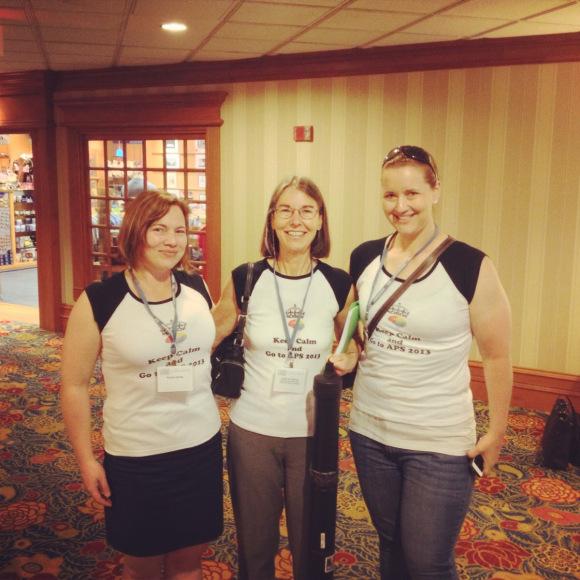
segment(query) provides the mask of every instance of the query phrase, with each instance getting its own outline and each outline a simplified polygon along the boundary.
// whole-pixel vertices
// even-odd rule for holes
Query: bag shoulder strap
[[[252,262],[248,262],[246,270],[246,276],[244,290],[241,300],[241,306],[237,321],[236,327],[234,331],[234,344],[241,346],[243,346],[243,336],[247,314],[248,303],[252,292],[254,283],[253,276],[254,268],[255,264]]]
[[[395,302],[409,287],[413,282],[417,279],[430,267],[436,262],[439,257],[455,240],[451,236],[447,236],[447,238],[436,247],[385,302],[371,320],[367,327],[367,340],[371,336],[379,322],[387,311],[390,309]]]
[[[244,290],[243,294],[241,298],[241,313],[245,316],[247,313],[248,304],[251,293],[253,289],[253,279],[254,263],[250,261],[247,265],[245,283]]]

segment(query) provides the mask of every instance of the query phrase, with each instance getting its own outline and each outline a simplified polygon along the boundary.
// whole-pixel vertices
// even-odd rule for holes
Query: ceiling
[[[0,0],[0,73],[36,70],[59,71],[206,61],[227,61],[276,55],[437,42],[442,41],[569,33],[580,32],[580,0]],[[188,25],[187,32],[172,34],[161,30],[160,24],[169,20],[178,20]]]

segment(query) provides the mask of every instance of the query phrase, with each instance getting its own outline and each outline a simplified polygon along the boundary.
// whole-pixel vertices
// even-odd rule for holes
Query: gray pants
[[[239,571],[239,580],[273,580],[275,576],[274,560],[279,546],[279,523],[282,510],[285,505],[290,548],[293,558],[294,580],[307,580],[308,552],[308,532],[309,484],[308,471],[311,445],[309,437],[283,438],[260,435],[243,429],[231,423],[229,427],[227,460],[232,500],[237,531]]]

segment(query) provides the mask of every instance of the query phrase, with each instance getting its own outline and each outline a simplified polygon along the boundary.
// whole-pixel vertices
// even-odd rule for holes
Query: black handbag
[[[247,266],[246,280],[243,294],[241,298],[241,306],[236,325],[233,332],[222,340],[211,355],[211,389],[214,394],[235,399],[240,397],[243,386],[244,378],[244,341],[243,337],[249,299],[251,294],[254,263],[249,262]]]
[[[555,469],[566,469],[569,463],[577,461],[577,446],[580,427],[578,423],[578,418],[571,401],[568,397],[558,397],[546,422],[538,458],[539,463],[543,466]]]

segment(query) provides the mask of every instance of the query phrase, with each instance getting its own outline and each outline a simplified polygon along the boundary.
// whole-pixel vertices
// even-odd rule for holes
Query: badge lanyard
[[[301,320],[303,318],[304,308],[311,285],[313,276],[313,267],[311,262],[311,267],[309,280],[307,288],[305,292],[301,308],[298,314],[296,322],[291,337],[289,332],[283,304],[276,274],[276,261],[274,261],[274,278],[278,304],[284,330],[288,346],[287,357],[288,363],[291,369],[293,367],[291,350],[295,341]]]
[[[170,350],[172,357],[176,352],[176,343],[178,323],[176,300],[175,294],[176,288],[176,283],[172,272],[171,275],[171,291],[174,316],[170,326],[164,323],[154,314],[139,282],[132,269],[129,270],[132,280],[141,299],[147,311],[160,329],[163,335],[171,337],[171,343]]]
[[[422,246],[409,258],[401,266],[387,281],[375,296],[373,298],[373,294],[383,266],[384,264],[386,268],[386,259],[388,254],[388,250],[394,241],[397,232],[393,233],[385,242],[379,266],[374,278],[366,308],[365,315],[365,326],[368,321],[369,312],[371,307],[375,305],[380,298],[396,279],[401,272],[406,268],[409,263],[429,246],[437,236],[439,233],[439,229],[437,225],[436,226],[433,234],[427,242]]]

